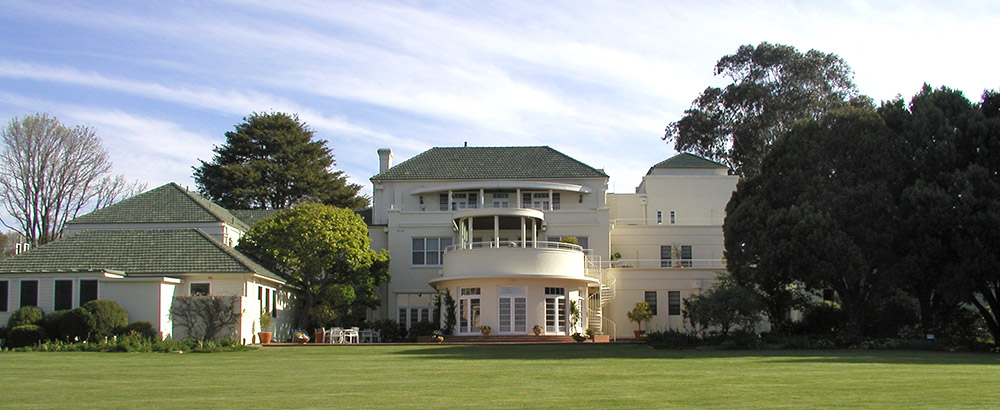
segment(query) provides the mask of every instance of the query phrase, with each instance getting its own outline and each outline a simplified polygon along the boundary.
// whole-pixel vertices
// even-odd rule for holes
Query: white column
[[[500,246],[499,239],[500,241],[499,234],[499,217],[498,215],[494,215],[494,243],[496,244],[496,248]]]
[[[479,208],[485,208],[485,200],[484,189],[481,188],[479,191]]]
[[[525,226],[526,221],[525,217],[522,216],[520,219],[521,223],[521,241],[522,239],[521,247],[524,248],[526,247],[526,224]]]
[[[522,197],[520,188],[517,188],[516,193],[516,200],[517,208],[525,208],[522,204]]]
[[[538,244],[537,243],[538,239],[537,238],[537,226],[536,221],[533,217],[532,220],[532,230],[533,244],[533,248],[537,248]]]
[[[448,194],[448,199],[447,210],[450,211],[452,210],[453,195],[453,191],[449,189]]]
[[[548,210],[550,210],[550,212],[553,208],[553,190],[550,189],[548,192]]]
[[[474,219],[473,217],[468,217],[467,220],[469,241],[469,249],[473,249],[472,248],[474,240],[474,235],[473,231]]]

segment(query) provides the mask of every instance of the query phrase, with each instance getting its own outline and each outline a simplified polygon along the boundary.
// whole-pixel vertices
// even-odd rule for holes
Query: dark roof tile
[[[547,146],[535,146],[531,147],[436,147],[415,156],[371,178],[373,181],[386,180],[486,179],[542,179],[565,178],[607,178],[606,174]]]

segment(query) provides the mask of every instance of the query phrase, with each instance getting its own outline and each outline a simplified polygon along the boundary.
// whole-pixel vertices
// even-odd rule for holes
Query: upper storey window
[[[444,193],[439,195],[439,203],[441,211],[454,211],[464,209],[471,209],[478,208],[478,192],[457,192],[450,195],[450,207],[449,204],[449,194]]]
[[[413,266],[436,266],[442,264],[444,249],[452,244],[452,238],[448,237],[422,237],[412,238],[412,257],[411,262]]]
[[[559,210],[561,205],[559,193],[539,192],[522,192],[522,206],[525,208],[530,208],[544,210]]]

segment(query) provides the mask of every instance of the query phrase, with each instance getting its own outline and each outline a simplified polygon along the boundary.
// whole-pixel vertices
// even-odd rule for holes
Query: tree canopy
[[[362,186],[348,183],[343,171],[332,170],[335,163],[332,151],[324,140],[315,139],[315,132],[295,115],[276,112],[272,113],[254,113],[226,134],[226,143],[214,148],[215,156],[211,162],[200,161],[201,165],[194,168],[194,177],[200,194],[227,208],[242,209],[282,209],[304,201],[314,201],[345,208],[359,209],[368,205],[368,199],[357,195]]]
[[[947,332],[955,338],[974,332],[975,326],[965,319],[971,306],[997,341],[1000,336],[1000,251],[995,245],[1000,239],[1000,153],[1000,113],[997,94],[988,90],[979,104],[973,104],[959,92],[943,87],[935,91],[926,85],[907,106],[901,98],[883,103],[877,110],[849,107],[832,111],[819,118],[800,121],[775,142],[762,161],[759,173],[741,180],[728,206],[724,228],[727,265],[735,280],[763,295],[772,325],[787,330],[784,313],[797,304],[792,297],[800,290],[834,289],[843,306],[849,335],[876,334],[892,337],[893,333],[864,326],[869,319],[901,329],[905,321],[916,320],[923,333]],[[919,306],[919,315],[898,311],[908,305]]]
[[[4,209],[17,223],[2,221],[3,225],[22,234],[33,247],[58,239],[65,223],[79,214],[104,207],[146,189],[144,183],[127,182],[123,176],[113,176],[110,156],[93,129],[83,126],[67,127],[56,119],[45,114],[36,114],[10,120],[0,135],[0,194],[3,198]]]
[[[298,288],[304,293],[298,319],[298,327],[307,328],[308,314],[317,306],[326,306],[332,309],[341,317],[378,306],[379,300],[375,292],[377,286],[389,280],[387,251],[377,253],[371,249],[367,226],[359,215],[350,210],[317,203],[303,203],[292,208],[280,211],[273,216],[257,223],[241,240],[237,249],[257,259],[261,264],[287,280],[291,286]]]
[[[869,107],[871,103],[867,97],[860,97],[853,80],[853,72],[846,62],[836,55],[813,50],[803,53],[790,46],[764,42],[756,46],[742,45],[735,54],[724,56],[716,64],[714,73],[728,78],[733,82],[723,88],[707,87],[679,120],[668,125],[663,140],[674,142],[677,151],[688,151],[727,164],[739,175],[751,176],[757,173],[761,162],[774,140],[789,130],[794,122],[803,119],[817,119],[825,113],[849,104]]]
[[[738,186],[739,195],[724,223],[727,260],[733,273],[740,281],[766,283],[765,291],[799,282],[812,289],[832,288],[840,295],[849,323],[849,329],[858,336],[863,332],[866,306],[873,293],[879,290],[895,260],[891,248],[897,196],[902,187],[899,172],[903,163],[901,151],[882,119],[871,109],[848,108],[831,112],[817,120],[807,120],[796,124],[790,132],[776,141],[763,163],[759,175],[745,179]],[[779,303],[776,295],[770,294],[769,303]],[[749,224],[760,224],[754,229],[746,229]]]

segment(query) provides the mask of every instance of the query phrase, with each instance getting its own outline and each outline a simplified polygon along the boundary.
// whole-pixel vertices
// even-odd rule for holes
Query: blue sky
[[[839,54],[852,66],[859,89],[877,101],[916,93],[923,82],[960,89],[976,101],[984,90],[1000,88],[995,72],[1000,65],[995,40],[1000,4],[992,1],[902,2],[822,1],[433,2],[191,1],[84,2],[0,1],[0,121],[37,112],[51,113],[67,124],[93,126],[112,154],[117,172],[148,183],[150,188],[172,181],[194,188],[190,168],[212,157],[212,146],[224,143],[224,134],[249,113],[274,110],[296,113],[333,147],[339,167],[371,193],[369,178],[378,171],[376,148],[391,147],[398,162],[434,146],[548,145],[610,174],[612,191],[631,192],[649,166],[675,154],[673,147],[660,140],[666,124],[677,119],[704,87],[725,83],[712,75],[714,62],[743,45],[766,41]]]

